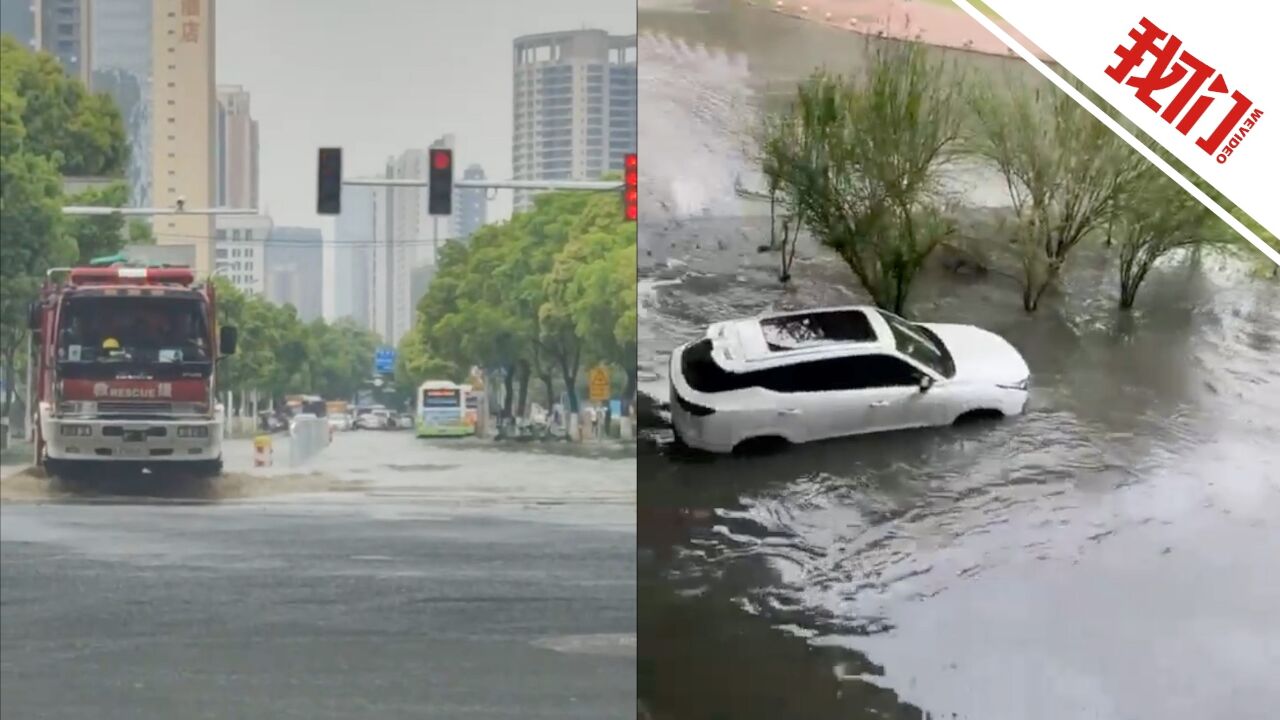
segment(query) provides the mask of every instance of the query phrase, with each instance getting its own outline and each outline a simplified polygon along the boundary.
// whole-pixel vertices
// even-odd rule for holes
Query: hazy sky
[[[321,145],[344,148],[344,176],[381,175],[387,158],[409,148],[424,148],[445,132],[456,135],[455,164],[459,171],[472,163],[482,164],[489,178],[511,178],[512,86],[512,40],[519,35],[586,28],[602,29],[615,34],[634,34],[636,26],[635,0],[217,0],[217,83],[244,86],[251,94],[251,107],[260,132],[260,201],[278,225],[320,226],[331,239],[332,221],[315,216],[316,152]],[[490,205],[490,215],[505,216],[511,209],[511,192],[503,190]]]

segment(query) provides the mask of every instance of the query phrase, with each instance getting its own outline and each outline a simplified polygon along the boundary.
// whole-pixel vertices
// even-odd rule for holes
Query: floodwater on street
[[[635,708],[634,461],[497,451],[466,443],[419,440],[408,432],[347,432],[302,468],[287,467],[287,447],[278,446],[275,467],[253,468],[250,442],[232,441],[224,447],[228,471],[213,482],[164,487],[119,483],[67,489],[19,466],[0,467],[0,673],[3,717],[155,719],[216,717],[327,718],[628,718]]]
[[[673,450],[668,429],[650,427],[639,457],[639,691],[654,718],[962,718],[972,720],[1271,718],[1280,700],[1280,575],[1280,364],[1280,288],[1215,257],[1173,260],[1152,274],[1129,318],[1115,311],[1116,275],[1104,257],[1083,251],[1069,261],[1066,280],[1033,317],[1022,312],[1018,282],[998,271],[968,278],[935,266],[921,279],[910,309],[921,320],[978,324],[1008,338],[1029,361],[1033,387],[1029,414],[999,423],[838,440],[762,457],[698,457]],[[640,362],[643,391],[664,403],[670,349],[701,334],[708,322],[780,308],[866,301],[835,254],[802,243],[789,288],[777,282],[777,255],[755,249],[768,239],[768,213],[736,196],[735,186],[756,183],[743,141],[756,107],[821,63],[837,67],[860,50],[862,38],[727,1],[698,3],[696,10],[641,10],[639,45],[643,167],[640,239]],[[968,185],[971,206],[994,206],[990,184],[978,173]],[[956,55],[980,71],[1007,61]]]

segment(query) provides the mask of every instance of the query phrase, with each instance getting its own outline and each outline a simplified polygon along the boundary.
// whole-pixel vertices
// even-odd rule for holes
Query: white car
[[[670,374],[672,420],[676,434],[688,447],[713,452],[730,452],[748,443],[780,440],[795,444],[842,436],[948,424],[971,417],[1020,415],[1026,408],[1030,370],[1018,350],[996,334],[968,325],[913,323],[874,307],[852,306],[773,314],[712,324],[703,339],[678,347],[672,354]]]
[[[391,424],[390,412],[386,409],[378,408],[369,411],[360,415],[357,419],[356,426],[361,429],[382,430],[388,429]]]

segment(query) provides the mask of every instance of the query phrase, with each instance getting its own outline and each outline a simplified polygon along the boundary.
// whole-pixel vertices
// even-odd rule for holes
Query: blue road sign
[[[375,372],[385,374],[394,372],[396,354],[394,348],[380,348],[376,351],[374,360]]]

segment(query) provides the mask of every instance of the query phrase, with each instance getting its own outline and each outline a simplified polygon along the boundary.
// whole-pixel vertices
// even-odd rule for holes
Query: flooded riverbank
[[[690,458],[668,451],[666,430],[652,428],[639,458],[640,692],[656,718],[921,717],[1000,719],[1265,717],[1280,699],[1268,678],[1280,663],[1280,582],[1266,569],[1280,553],[1280,395],[1280,289],[1214,257],[1170,261],[1153,274],[1131,315],[1116,311],[1115,275],[1103,253],[1073,256],[1064,284],[1034,317],[1021,311],[1017,281],[995,273],[973,278],[934,267],[921,279],[911,310],[921,319],[978,324],[1003,335],[1022,351],[1033,370],[1032,402],[1027,416],[990,425],[903,433],[817,444],[762,458]],[[753,172],[741,137],[748,113],[773,89],[838,56],[838,44],[819,29],[784,20],[773,34],[727,5],[711,2],[702,13],[641,13],[641,144],[646,148],[640,232],[642,389],[663,402],[668,352],[715,320],[776,308],[863,301],[846,267],[829,252],[802,244],[790,288],[777,282],[777,256],[755,252],[769,232],[761,208],[735,197],[734,183]],[[977,181],[974,194],[994,194]]]

